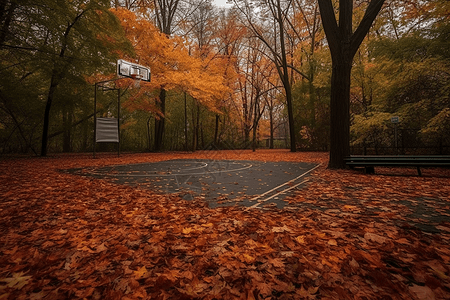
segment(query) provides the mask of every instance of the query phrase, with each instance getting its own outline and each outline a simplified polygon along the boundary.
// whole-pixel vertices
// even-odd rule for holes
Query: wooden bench
[[[377,166],[386,166],[386,167],[403,166],[417,167],[418,175],[421,176],[421,167],[450,167],[450,156],[446,155],[419,156],[409,155],[378,156],[367,156],[363,155],[359,156],[351,156],[346,158],[345,161],[348,166],[352,168],[357,167],[364,167],[367,174],[374,173],[374,167]]]

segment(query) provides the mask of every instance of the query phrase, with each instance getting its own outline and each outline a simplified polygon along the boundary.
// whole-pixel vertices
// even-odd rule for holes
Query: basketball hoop
[[[139,88],[140,86],[140,81],[142,80],[142,76],[138,74],[132,74],[130,75],[131,77],[134,81],[134,86],[135,88]]]
[[[139,86],[141,80],[149,82],[151,81],[151,77],[150,68],[144,66],[129,62],[119,59],[117,63],[117,75],[121,77],[127,77],[131,78],[135,81],[135,85]]]

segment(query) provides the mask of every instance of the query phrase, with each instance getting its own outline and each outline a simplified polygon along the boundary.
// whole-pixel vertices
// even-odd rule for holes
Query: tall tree
[[[275,65],[284,89],[289,121],[290,148],[292,153],[296,151],[296,132],[294,124],[294,119],[292,99],[292,77],[291,73],[294,68],[300,75],[307,78],[307,76],[293,67],[288,60],[289,50],[293,50],[287,48],[287,32],[288,24],[287,19],[292,8],[292,1],[272,0],[261,2],[261,8],[265,9],[260,11],[261,17],[258,21],[255,16],[257,14],[252,5],[245,0],[234,0],[236,5],[244,16],[249,27],[253,33],[266,47],[271,59]],[[269,23],[267,16],[271,16]]]
[[[62,0],[55,3],[45,0],[36,1],[3,1],[0,7],[0,15],[6,14],[6,18],[2,25],[1,47],[6,50],[2,52],[2,70],[8,70],[11,76],[7,80],[16,80],[18,84],[24,84],[33,77],[38,76],[42,85],[47,87],[38,87],[42,92],[39,98],[32,100],[37,102],[44,101],[44,108],[41,147],[41,155],[46,157],[48,149],[48,140],[51,117],[51,110],[56,98],[56,93],[64,79],[69,77],[83,80],[83,76],[93,74],[82,72],[98,70],[109,65],[110,60],[125,43],[120,26],[113,14],[109,13],[109,1],[70,1]],[[10,2],[7,12],[3,12],[2,4]],[[3,61],[3,56],[9,58]]]
[[[143,110],[155,114],[157,121],[161,121],[159,129],[164,130],[165,106],[161,108],[161,90],[168,91],[176,89],[185,92],[194,98],[199,103],[211,110],[215,110],[216,99],[221,98],[228,90],[224,84],[224,72],[221,64],[212,62],[210,58],[193,57],[189,54],[189,50],[184,39],[175,35],[169,38],[166,34],[162,33],[149,21],[126,9],[119,9],[114,12],[120,19],[130,41],[136,41],[134,47],[141,64],[148,66],[153,70],[152,83],[143,83],[138,93],[127,101],[128,108]],[[162,135],[160,135],[158,143],[162,147]],[[154,95],[157,89],[159,97]],[[157,151],[163,149],[155,147]],[[155,108],[155,99],[157,104]]]
[[[172,34],[174,18],[177,11],[180,0],[154,0],[155,13],[156,23],[159,28],[161,32],[169,36]],[[162,150],[164,131],[165,126],[166,96],[166,89],[161,88],[159,96],[159,108],[161,113],[160,117],[155,119],[155,145],[154,147],[155,151],[160,151]]]
[[[329,168],[346,168],[344,158],[350,154],[350,95],[351,73],[353,58],[386,0],[372,0],[370,1],[363,17],[355,31],[353,31],[353,0],[339,0],[339,17],[337,22],[332,0],[318,0],[319,4],[322,22],[330,50],[332,59],[331,89],[330,110],[330,122],[331,126],[330,135],[330,153]]]

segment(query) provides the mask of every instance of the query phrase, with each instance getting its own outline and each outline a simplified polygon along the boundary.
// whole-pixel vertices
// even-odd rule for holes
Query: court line
[[[309,179],[307,179],[293,186],[279,192],[263,200],[259,200],[261,201],[251,206],[246,208],[246,210],[248,210],[252,208],[257,208],[260,204],[265,202],[275,197],[283,194],[289,191],[290,190],[295,188],[300,185],[309,181]]]
[[[198,173],[187,173],[165,174],[108,174],[93,172],[88,173],[88,174],[93,175],[103,176],[116,177],[161,177],[182,176],[204,175],[222,173],[226,173],[240,171],[251,168],[253,165],[251,164],[249,165],[241,168],[235,169],[230,169],[214,171]],[[240,164],[238,163],[234,163],[233,161],[233,164]]]
[[[182,170],[192,170],[204,168],[208,166],[208,163],[202,162],[197,162],[203,164],[202,166],[190,168],[184,169]]]
[[[322,165],[323,164],[319,164],[306,172],[297,177],[282,184],[268,191],[249,200],[249,201],[253,201],[258,199],[266,195],[279,188],[299,179],[306,175],[310,173]],[[296,187],[301,184],[306,182],[310,180],[308,179],[307,179],[298,184],[295,185],[289,188],[285,189],[280,192],[276,193],[268,198],[263,200],[251,206],[246,208],[246,210],[248,210],[252,208],[256,208],[259,204],[267,201],[278,195],[280,195]]]
[[[253,201],[264,196],[269,193],[270,193],[275,190],[281,187],[299,179],[304,176],[311,172],[317,168],[321,166],[321,164],[318,165],[302,174],[297,177],[282,184],[268,191],[253,198],[248,201]]]

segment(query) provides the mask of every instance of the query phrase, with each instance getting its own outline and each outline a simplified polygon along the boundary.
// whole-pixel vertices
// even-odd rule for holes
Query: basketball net
[[[140,83],[142,76],[141,76],[137,74],[132,74],[131,76],[134,81],[134,88],[138,88],[140,87]]]

